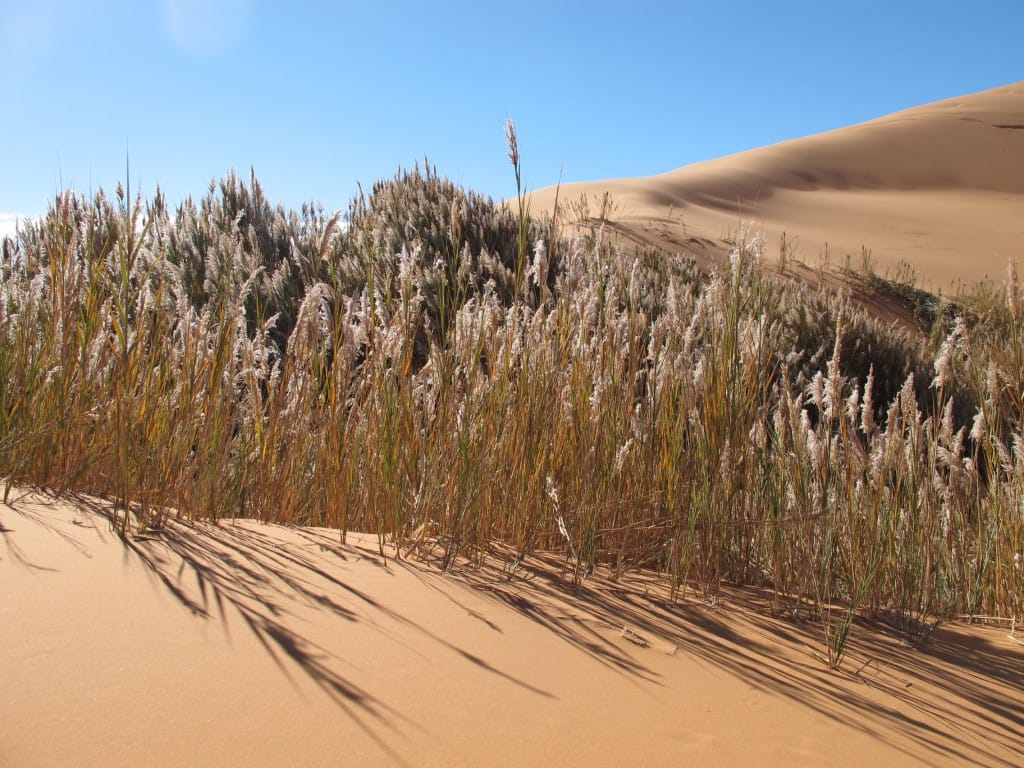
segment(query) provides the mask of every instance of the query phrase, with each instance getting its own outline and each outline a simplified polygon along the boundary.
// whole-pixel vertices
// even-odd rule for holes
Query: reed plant
[[[564,553],[566,578],[582,580],[596,567],[660,569],[678,594],[714,599],[724,582],[768,587],[779,613],[820,619],[830,664],[840,665],[856,618],[881,618],[918,637],[950,615],[1024,616],[1024,447],[1024,299],[1011,272],[999,307],[964,315],[934,343],[871,317],[838,294],[777,278],[761,267],[766,242],[752,232],[740,237],[729,261],[708,272],[686,258],[614,244],[594,220],[553,242],[551,223],[459,189],[430,169],[381,182],[338,217],[310,205],[295,213],[269,206],[256,180],[228,176],[196,204],[188,200],[172,214],[162,198],[59,195],[44,218],[3,241],[0,270],[0,473],[6,482],[105,495],[118,500],[120,534],[162,525],[168,516],[214,520],[237,517],[374,532],[384,553],[439,552],[444,568],[492,554],[507,557],[507,575],[538,550]]]

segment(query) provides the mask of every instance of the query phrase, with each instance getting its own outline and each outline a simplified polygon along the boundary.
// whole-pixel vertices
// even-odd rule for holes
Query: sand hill
[[[784,232],[794,257],[815,268],[827,259],[830,266],[860,268],[865,248],[880,275],[908,264],[924,288],[947,291],[988,278],[1003,279],[1009,258],[1021,258],[1024,239],[1024,82],[910,109],[858,125],[688,166],[659,176],[562,185],[558,198],[563,204],[587,197],[590,216],[597,216],[603,194],[610,194],[615,207],[609,218],[635,239],[679,251],[707,252],[725,249],[741,224],[748,222],[768,235],[769,255],[777,258]],[[532,194],[533,210],[550,210],[554,199],[553,188]]]

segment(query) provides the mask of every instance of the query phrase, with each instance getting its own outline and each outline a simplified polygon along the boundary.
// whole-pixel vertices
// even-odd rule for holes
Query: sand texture
[[[597,221],[602,195],[609,193],[615,207],[608,219],[635,240],[682,252],[726,251],[743,223],[765,232],[769,242],[768,255],[777,258],[784,232],[793,257],[813,267],[861,268],[865,251],[879,274],[894,274],[904,261],[924,288],[949,292],[988,279],[1003,281],[1009,258],[1024,258],[1024,82],[906,110],[858,125],[692,165],[659,176],[562,185],[558,195],[567,219],[574,217],[566,205],[587,198],[590,218]],[[532,209],[551,211],[556,191],[551,187],[532,194]]]
[[[482,567],[443,576],[429,563],[382,559],[375,538],[351,536],[343,546],[336,531],[286,528],[249,522],[171,525],[124,541],[112,533],[103,503],[83,498],[59,501],[15,490],[8,505],[0,506],[0,680],[0,765],[40,766],[635,765],[1024,765],[1024,649],[1002,628],[943,624],[919,650],[885,627],[858,627],[843,670],[830,673],[823,662],[820,623],[772,619],[765,595],[727,590],[720,604],[667,600],[659,580],[636,573],[616,583],[600,572],[579,588],[558,577],[560,563],[529,559],[511,582],[502,576],[500,552]]]

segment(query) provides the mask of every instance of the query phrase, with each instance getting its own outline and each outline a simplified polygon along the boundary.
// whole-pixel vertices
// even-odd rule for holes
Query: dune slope
[[[0,511],[0,680],[0,763],[6,766],[215,765],[564,765],[611,766],[689,762],[710,765],[1018,765],[1024,760],[1024,649],[1007,636],[1008,629],[945,625],[917,650],[883,627],[858,627],[842,672],[828,672],[820,658],[820,624],[772,619],[762,595],[730,591],[719,605],[667,600],[659,580],[639,574],[614,583],[601,573],[578,588],[557,577],[560,564],[531,559],[511,581],[503,577],[498,553],[490,564],[444,576],[428,563],[384,560],[374,538],[353,536],[342,545],[335,530],[285,528],[248,522],[170,525],[123,542],[111,533],[103,503],[81,498],[71,503],[16,491]]]
[[[706,251],[724,250],[742,223],[749,223],[769,235],[769,255],[778,256],[783,232],[794,257],[816,267],[826,260],[831,266],[861,268],[865,252],[879,272],[895,271],[904,261],[927,288],[946,290],[1005,275],[1008,260],[1024,254],[1024,82],[910,109],[858,125],[692,165],[659,176],[563,185],[558,196],[562,202],[588,197],[593,212],[605,191],[611,195],[616,207],[612,218],[636,239],[677,250]],[[532,195],[534,210],[551,210],[555,190],[544,189]]]

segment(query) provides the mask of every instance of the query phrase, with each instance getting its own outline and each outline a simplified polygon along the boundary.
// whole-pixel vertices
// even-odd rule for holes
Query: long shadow
[[[356,611],[339,603],[314,583],[320,577],[339,585],[338,581],[311,562],[293,556],[283,560],[277,543],[269,536],[229,524],[196,523],[172,519],[162,528],[121,539],[125,557],[141,564],[182,606],[201,619],[218,618],[225,633],[229,633],[229,609],[233,610],[287,679],[295,685],[294,670],[312,680],[395,764],[407,764],[382,735],[379,730],[405,720],[394,708],[336,671],[332,654],[288,624],[289,604],[296,601],[314,606],[352,623],[362,619]],[[89,497],[65,495],[77,508],[92,515],[98,531],[107,525],[112,532],[117,526],[111,509],[106,503]],[[19,515],[27,511],[14,506]]]
[[[417,623],[332,572],[330,563],[358,560],[372,566],[386,567],[378,553],[352,545],[340,545],[338,540],[311,530],[289,529],[309,546],[286,545],[275,533],[276,526],[258,527],[229,523],[199,523],[172,519],[162,528],[121,539],[125,558],[138,562],[177,602],[198,618],[218,621],[224,632],[230,633],[229,615],[237,615],[286,678],[297,684],[296,673],[312,681],[397,764],[406,763],[381,734],[407,727],[423,730],[380,697],[339,673],[338,668],[345,660],[313,640],[300,621],[292,621],[295,611],[304,606],[344,622],[361,623],[387,633],[385,618],[432,640],[477,669],[546,699],[554,695],[502,670],[479,655]],[[90,517],[97,530],[113,531],[115,522],[109,505],[90,497],[64,496]],[[46,525],[46,518],[18,505],[10,507],[17,514]],[[7,542],[8,551],[19,554],[12,540]],[[6,524],[0,535],[8,537],[10,529]],[[75,540],[75,546],[88,555],[87,550]],[[46,527],[69,538],[55,526]]]
[[[919,758],[923,752],[968,763],[1007,768],[1024,763],[1024,651],[955,627],[940,627],[922,650],[910,647],[890,628],[857,623],[843,672],[829,672],[816,653],[823,648],[820,623],[784,621],[771,615],[767,601],[751,590],[724,590],[724,604],[713,606],[693,600],[671,601],[661,581],[631,574],[616,582],[600,574],[577,586],[560,575],[560,560],[535,556],[521,564],[516,579],[507,579],[500,553],[479,566],[444,575],[451,583],[531,620],[574,648],[638,684],[667,685],[644,656],[668,647],[741,678],[755,688],[787,698]],[[250,526],[172,521],[163,529],[125,540],[125,556],[141,562],[178,602],[198,617],[219,618],[228,632],[227,612],[234,610],[287,677],[297,671],[311,679],[397,763],[402,760],[380,736],[379,729],[414,725],[378,697],[337,673],[337,658],[287,621],[296,605],[305,605],[346,622],[362,622],[386,632],[381,620],[385,618],[434,641],[485,672],[547,699],[554,695],[493,666],[488,661],[406,617],[327,569],[332,561],[361,560],[392,573],[404,567],[437,590],[435,570],[429,563],[386,562],[376,551],[346,544],[318,530],[292,530],[308,547],[285,546],[271,532]],[[501,626],[470,609],[445,588],[439,592],[499,634]],[[109,509],[93,499],[75,498],[76,505],[109,520]],[[648,648],[627,641],[626,631],[650,643]]]
[[[396,760],[400,758],[358,714],[363,712],[381,725],[394,726],[394,720],[408,721],[378,697],[339,676],[331,663],[334,659],[328,651],[297,632],[294,623],[288,623],[288,603],[297,600],[346,621],[377,625],[373,615],[387,618],[431,639],[480,669],[548,699],[552,695],[494,667],[484,659],[416,623],[333,574],[300,550],[288,548],[259,530],[228,524],[216,525],[171,523],[156,541],[143,546],[129,540],[127,546],[186,607],[200,615],[209,615],[211,600],[222,615],[227,605],[235,609],[284,673],[289,674],[282,656],[294,663]],[[183,578],[182,570],[191,571],[204,600],[198,603],[177,586]],[[162,549],[181,561],[173,575]],[[365,551],[348,548],[346,557],[364,558]],[[349,607],[338,600],[338,595],[348,598],[355,607]]]
[[[89,553],[77,540],[49,522],[45,516],[38,514],[18,503],[24,494],[15,494],[15,498],[10,498],[3,506],[17,513],[20,517],[42,527],[65,541],[88,558]],[[5,549],[13,561],[24,567],[34,570],[46,572],[53,572],[58,569],[40,565],[30,560],[17,544],[12,535],[16,530],[8,527],[0,519],[0,537],[3,538]]]
[[[617,582],[597,576],[578,586],[559,576],[559,561],[537,556],[519,566],[522,577],[510,582],[504,575],[500,556],[479,568],[459,573],[459,579],[551,631],[581,651],[628,674],[652,680],[647,668],[621,650],[627,643],[607,643],[614,630],[625,628],[735,675],[756,688],[784,696],[918,758],[924,752],[973,764],[1006,767],[1024,765],[1024,650],[994,644],[961,628],[940,628],[922,650],[908,645],[896,632],[859,621],[842,671],[829,672],[826,663],[820,622],[790,622],[771,615],[768,598],[750,590],[725,590],[725,605],[712,606],[696,601],[669,601],[664,584],[627,577]]]

